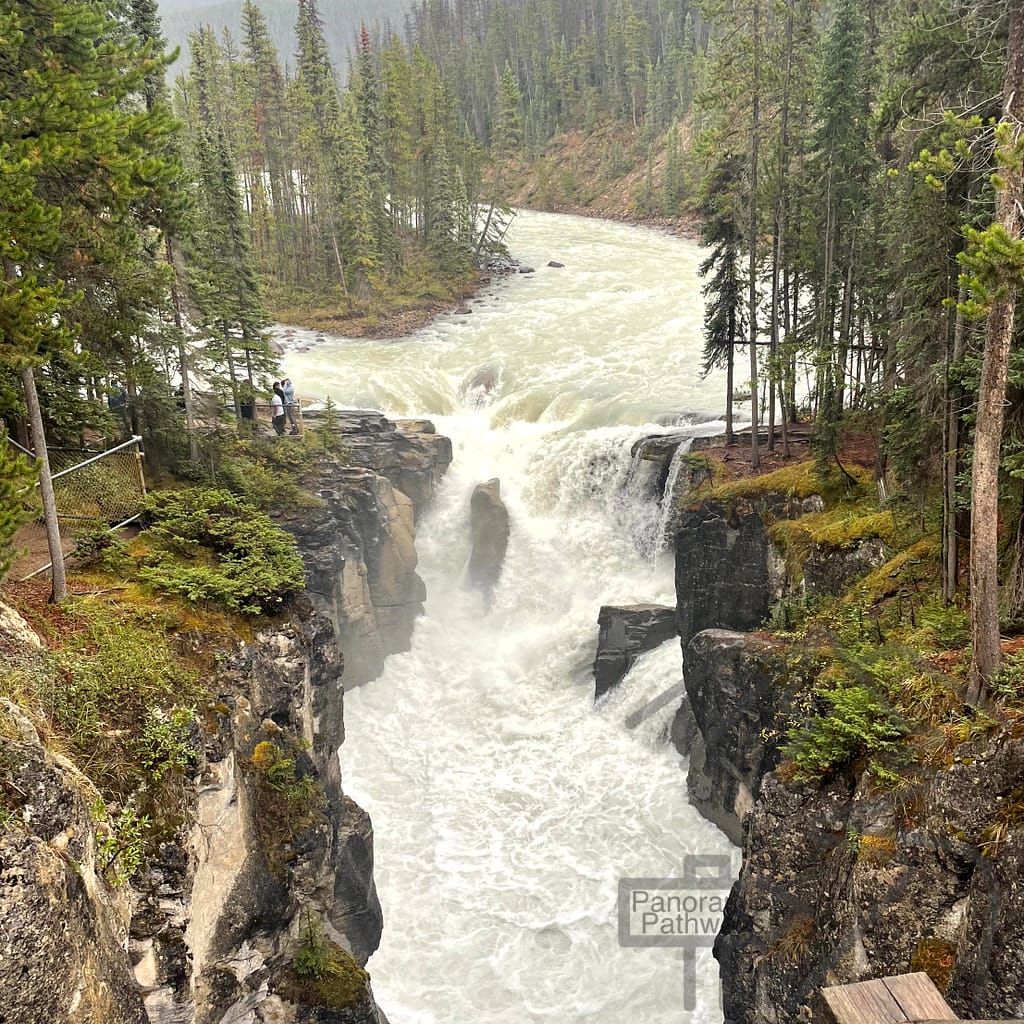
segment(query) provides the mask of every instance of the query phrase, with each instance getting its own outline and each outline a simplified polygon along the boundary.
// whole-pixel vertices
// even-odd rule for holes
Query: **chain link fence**
[[[78,535],[100,529],[114,530],[136,519],[142,511],[146,495],[141,438],[137,436],[120,445],[102,452],[56,448],[48,451],[63,549],[66,556],[75,549]],[[50,565],[40,492],[37,485],[29,498],[32,519],[18,530],[14,539],[15,556],[11,571],[15,579],[26,579],[48,569]]]

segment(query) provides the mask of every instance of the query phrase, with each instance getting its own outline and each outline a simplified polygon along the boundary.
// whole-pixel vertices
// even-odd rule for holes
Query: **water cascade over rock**
[[[369,964],[378,999],[394,1019],[429,1024],[563,1022],[674,1021],[684,1010],[686,980],[678,949],[627,949],[619,944],[616,906],[619,878],[679,875],[689,854],[720,854],[728,842],[686,805],[678,754],[666,741],[675,708],[663,696],[680,685],[680,650],[671,642],[626,657],[633,662],[621,684],[593,707],[594,622],[602,606],[658,605],[659,636],[671,635],[673,594],[659,481],[668,467],[630,457],[633,443],[655,433],[719,433],[722,424],[660,427],[655,418],[667,410],[700,408],[716,403],[720,380],[699,378],[702,315],[697,247],[683,240],[618,225],[523,212],[508,235],[512,250],[537,273],[511,276],[473,305],[474,315],[438,321],[411,338],[380,343],[335,341],[289,359],[289,372],[303,393],[381,407],[392,417],[430,415],[453,444],[453,460],[429,512],[417,522],[417,572],[426,582],[425,614],[417,619],[408,650],[389,656],[378,679],[346,695],[347,740],[341,751],[347,790],[374,817],[376,882],[387,922],[382,942]],[[513,526],[490,600],[464,583],[472,548],[466,501],[480,482],[494,478]],[[715,966],[706,948],[699,951],[695,1022],[720,1022]],[[547,268],[555,236],[561,269]]]
[[[675,608],[655,605],[634,605],[630,606],[603,606],[598,615],[599,635],[597,651],[594,663],[595,697],[599,698],[620,683],[641,653],[652,650],[676,635],[675,620]]]

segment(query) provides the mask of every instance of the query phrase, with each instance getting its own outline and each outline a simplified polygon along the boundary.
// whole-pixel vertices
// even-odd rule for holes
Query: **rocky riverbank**
[[[344,689],[374,677],[387,654],[406,647],[425,592],[416,571],[415,524],[452,457],[449,443],[422,420],[402,431],[377,413],[355,413],[337,418],[346,457],[326,459],[311,472],[308,486],[318,501],[278,519],[297,538],[308,587],[281,613],[227,636],[197,618],[190,632],[167,639],[178,653],[216,647],[211,663],[220,665],[201,681],[206,694],[181,736],[181,765],[174,772],[174,796],[159,823],[148,819],[137,831],[138,860],[129,860],[121,838],[99,824],[93,781],[39,730],[40,710],[5,700],[2,718],[6,752],[0,760],[5,827],[0,841],[1,1007],[10,1024],[42,1021],[81,1024],[245,1024],[286,1022],[372,1024],[383,1020],[363,965],[379,943],[383,921],[373,879],[373,831],[368,815],[345,794],[336,751],[344,739]],[[6,606],[0,621],[0,645],[7,662],[25,665],[45,644],[31,623]]]
[[[674,736],[689,759],[690,800],[743,850],[743,862],[714,951],[721,966],[726,1020],[750,1024],[811,1020],[820,987],[917,970],[926,970],[961,1017],[1018,1017],[1024,1009],[1024,820],[1021,783],[1024,767],[1019,689],[1007,688],[984,714],[964,705],[949,648],[963,642],[961,617],[928,598],[935,548],[893,513],[874,507],[868,484],[848,490],[791,468],[757,479],[714,486],[715,469],[700,465],[676,534],[677,621],[682,643],[687,698],[678,712]]]

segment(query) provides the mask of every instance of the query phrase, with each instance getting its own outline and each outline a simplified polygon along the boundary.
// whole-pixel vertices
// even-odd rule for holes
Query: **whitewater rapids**
[[[645,434],[677,429],[670,421],[704,421],[693,433],[719,430],[713,415],[724,404],[721,378],[699,379],[703,303],[696,271],[702,252],[690,241],[639,228],[562,216],[520,213],[507,239],[514,255],[538,271],[495,283],[467,316],[446,317],[411,337],[394,341],[315,340],[315,332],[292,331],[284,364],[305,401],[331,397],[342,407],[379,408],[390,416],[428,416],[454,443],[454,461],[418,531],[417,546],[429,597],[408,653],[390,657],[381,678],[346,694],[346,741],[340,753],[346,791],[371,813],[375,830],[376,880],[385,916],[383,943],[368,965],[378,1000],[394,1024],[721,1022],[717,966],[706,947],[698,950],[696,1008],[686,1011],[682,950],[623,948],[617,941],[616,896],[620,877],[677,877],[687,854],[731,854],[727,840],[687,804],[683,761],[664,739],[676,701],[631,730],[624,720],[680,680],[680,650],[674,640],[642,658],[617,690],[594,709],[592,667],[601,604],[674,603],[671,556],[660,543],[668,519],[648,494],[647,468],[634,465],[630,446]],[[497,476],[513,523],[504,569],[490,611],[464,583],[470,491]]]

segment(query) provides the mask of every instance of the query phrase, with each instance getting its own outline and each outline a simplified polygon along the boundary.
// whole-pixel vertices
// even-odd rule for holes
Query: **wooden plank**
[[[837,1024],[903,1024],[907,1019],[900,1007],[882,981],[874,980],[839,986],[826,987],[822,991],[822,996],[829,1011]]]
[[[924,971],[881,979],[902,1011],[906,1020],[934,1019],[951,1021],[957,1019],[956,1015],[948,1005],[928,975]]]

